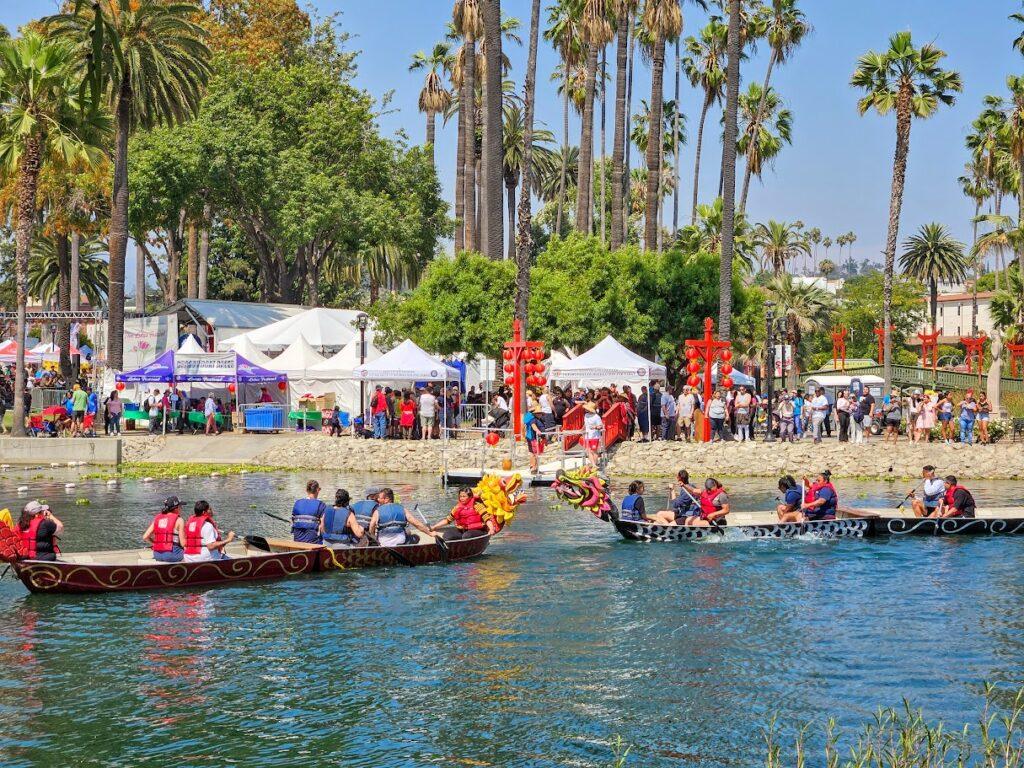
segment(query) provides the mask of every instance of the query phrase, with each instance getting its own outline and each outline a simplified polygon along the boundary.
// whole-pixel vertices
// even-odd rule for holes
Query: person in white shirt
[[[914,489],[909,492],[906,499],[912,499],[912,508],[916,517],[930,517],[938,508],[945,497],[945,485],[943,480],[935,476],[935,467],[931,465],[925,465],[922,470],[923,484],[922,489],[922,498],[917,498]]]
[[[591,401],[585,401],[582,406],[586,414],[584,418],[584,445],[588,461],[593,467],[597,468],[599,464],[599,452],[601,445],[601,437],[604,429],[603,420],[597,412],[597,405]]]
[[[200,562],[210,560],[228,559],[222,550],[235,539],[235,532],[231,530],[225,538],[221,539],[218,531],[213,521],[213,511],[208,502],[201,500],[195,503],[193,514],[185,526],[184,562]]]
[[[690,443],[692,433],[693,417],[696,405],[696,399],[693,394],[690,386],[685,386],[677,401],[677,418],[678,434]]]
[[[850,413],[850,401],[845,390],[841,390],[838,395],[836,402],[836,412],[839,425],[839,431],[838,440],[841,442],[849,442]]]
[[[816,391],[816,395],[811,402],[811,419],[813,440],[815,444],[821,442],[821,437],[822,427],[829,410],[829,403],[824,393],[824,389],[819,387]]]
[[[217,434],[216,413],[216,403],[211,395],[208,395],[204,403],[204,414],[206,422],[205,435]]]
[[[436,417],[436,398],[428,388],[420,395],[419,406],[420,421],[422,436],[422,440],[428,440],[432,438],[432,432]]]

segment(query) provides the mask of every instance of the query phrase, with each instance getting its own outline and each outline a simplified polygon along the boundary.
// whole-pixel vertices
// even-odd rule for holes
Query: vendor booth
[[[579,382],[586,386],[599,386],[608,383],[646,384],[651,381],[666,380],[666,367],[649,361],[625,347],[609,335],[591,349],[572,359],[552,355],[549,380],[555,381]]]

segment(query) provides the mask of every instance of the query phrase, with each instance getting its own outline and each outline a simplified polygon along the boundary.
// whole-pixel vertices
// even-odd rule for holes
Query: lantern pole
[[[767,406],[766,410],[767,422],[767,428],[764,442],[770,443],[775,441],[773,430],[773,415],[775,364],[775,341],[774,302],[766,300],[766,326],[767,332],[766,339],[768,347],[766,352],[765,366],[768,372],[766,388],[767,396]]]

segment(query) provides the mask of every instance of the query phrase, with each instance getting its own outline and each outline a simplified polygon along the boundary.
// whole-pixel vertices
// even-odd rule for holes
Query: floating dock
[[[563,460],[547,462],[539,464],[537,475],[531,475],[528,468],[523,468],[508,470],[497,468],[466,467],[449,469],[442,475],[442,480],[445,485],[474,485],[481,480],[485,474],[494,475],[503,478],[518,474],[522,475],[524,485],[539,487],[548,487],[554,483],[557,471],[576,469],[583,465],[585,459],[581,457],[568,457]]]

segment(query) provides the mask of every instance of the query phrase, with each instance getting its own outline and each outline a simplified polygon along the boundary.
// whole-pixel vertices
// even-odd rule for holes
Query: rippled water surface
[[[609,743],[618,735],[633,748],[629,766],[757,765],[762,751],[760,730],[775,712],[789,725],[835,716],[850,727],[905,696],[952,724],[976,719],[981,683],[1024,684],[1023,538],[638,544],[622,541],[607,525],[565,508],[551,508],[549,492],[531,491],[531,502],[483,559],[449,566],[352,572],[230,588],[89,597],[30,596],[10,575],[0,585],[0,764],[97,766],[328,765],[361,766],[606,766],[614,763]],[[0,506],[16,507],[31,495],[47,498],[69,528],[62,542],[66,550],[135,546],[159,500],[173,491],[188,502],[203,496],[213,502],[223,529],[279,535],[284,527],[259,513],[260,507],[285,514],[307,478],[297,475],[256,475],[151,483],[128,481],[115,488],[81,478],[73,492],[36,474],[19,470],[0,477]],[[433,522],[455,498],[425,478],[387,478],[406,500],[415,498]],[[883,504],[907,489],[883,484],[845,484],[844,503]],[[737,508],[763,508],[774,498],[762,481],[733,481],[729,487]],[[1021,503],[1024,487],[988,483],[978,490],[979,502]],[[320,476],[323,486],[360,490],[374,480],[369,476]]]

